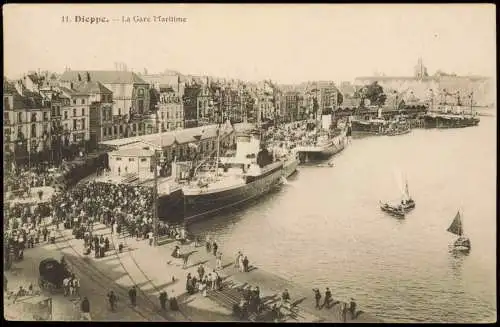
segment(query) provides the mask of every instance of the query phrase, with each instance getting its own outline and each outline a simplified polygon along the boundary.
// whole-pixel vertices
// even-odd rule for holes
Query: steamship
[[[182,187],[184,198],[184,221],[189,222],[211,216],[225,209],[240,205],[267,193],[276,186],[282,183],[283,161],[273,161],[272,155],[261,145],[259,132],[253,131],[236,137],[236,151],[233,156],[220,157],[218,149],[215,163],[209,162],[196,167],[190,182]]]

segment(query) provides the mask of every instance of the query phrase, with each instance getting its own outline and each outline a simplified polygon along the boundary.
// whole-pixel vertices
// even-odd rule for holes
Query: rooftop
[[[158,147],[165,147],[173,145],[174,143],[179,144],[183,144],[191,142],[195,142],[199,139],[204,139],[216,137],[217,125],[207,125],[204,126],[160,133],[157,133],[148,135],[132,137],[120,139],[101,142],[102,145],[116,147],[121,147],[134,144],[134,143],[143,142]],[[222,134],[226,134],[232,131],[232,127],[230,130],[225,126],[221,127]]]
[[[125,71],[66,71],[61,75],[60,80],[63,81],[76,81],[85,80],[87,77],[87,72],[90,76],[90,80],[100,82],[104,84],[149,84],[133,72]]]
[[[90,94],[112,94],[112,92],[101,83],[97,81],[92,81],[88,82],[81,82],[74,87],[75,90],[81,93]]]

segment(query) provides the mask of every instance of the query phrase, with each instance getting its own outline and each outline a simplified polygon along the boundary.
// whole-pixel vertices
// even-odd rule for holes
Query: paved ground
[[[113,243],[117,248],[119,243],[124,244],[124,252],[119,254],[115,253],[101,259],[90,259],[96,266],[100,266],[112,275],[113,266],[120,271],[126,271],[128,277],[113,277],[117,282],[127,288],[133,284],[137,285],[148,302],[156,302],[160,290],[166,290],[169,295],[175,294],[178,298],[182,312],[176,313],[172,318],[179,321],[234,321],[229,310],[198,294],[188,295],[185,289],[185,282],[187,274],[197,275],[196,269],[200,263],[204,263],[206,272],[215,268],[215,256],[207,253],[204,246],[196,247],[192,244],[181,245],[181,253],[191,253],[186,269],[183,269],[181,259],[172,259],[171,254],[177,242],[171,240],[161,246],[155,247],[149,246],[146,240],[139,240],[129,237],[112,237]],[[234,267],[234,259],[226,255],[223,259],[224,269],[218,274],[237,285],[245,285],[260,286],[262,297],[277,298],[286,287],[292,296],[292,302],[298,303],[298,314],[294,321],[319,321],[340,322],[339,304],[330,309],[315,310],[312,289],[306,289],[280,277],[254,267],[247,273],[238,272]],[[363,313],[356,320],[352,321],[348,314],[348,322],[376,322],[380,320]],[[111,237],[110,230],[103,225],[96,225],[96,231]],[[73,248],[82,248],[82,241],[72,239]]]

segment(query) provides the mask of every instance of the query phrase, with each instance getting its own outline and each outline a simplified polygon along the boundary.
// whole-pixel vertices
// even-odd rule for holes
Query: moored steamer
[[[237,145],[235,157],[220,157],[215,163],[215,170],[210,167],[205,171],[201,166],[199,171],[189,183],[182,188],[184,196],[184,221],[192,221],[206,217],[225,209],[240,205],[267,193],[274,187],[281,183],[283,171],[283,161],[273,161],[272,156],[265,148],[259,150],[260,138],[257,134],[237,136]]]

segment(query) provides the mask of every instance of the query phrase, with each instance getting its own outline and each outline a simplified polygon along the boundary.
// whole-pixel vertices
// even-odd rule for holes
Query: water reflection
[[[470,252],[470,251],[457,250],[451,243],[448,250],[450,255],[449,258],[449,263],[452,273],[456,280],[462,280],[463,265]]]

